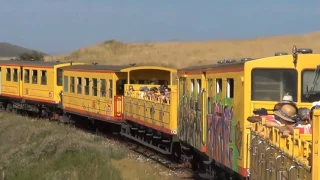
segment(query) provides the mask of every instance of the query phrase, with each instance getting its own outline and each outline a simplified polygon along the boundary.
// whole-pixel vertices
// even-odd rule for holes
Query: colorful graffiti
[[[200,93],[199,98],[190,97],[186,96],[185,95],[180,98],[179,114],[178,121],[178,135],[181,140],[186,142],[196,148],[200,150],[202,149],[203,143],[202,134],[203,130],[202,123],[202,113],[199,107],[203,105],[199,104],[198,105],[199,100],[203,95],[204,94]]]
[[[211,114],[208,113],[207,118],[208,122],[207,145],[207,154],[218,162],[236,171],[238,170],[237,161],[238,155],[239,157],[239,152],[234,150],[238,145],[235,144],[235,121],[234,112],[233,99],[226,98],[222,99],[219,93],[216,96],[211,98],[213,100],[209,103],[209,107],[211,107]]]

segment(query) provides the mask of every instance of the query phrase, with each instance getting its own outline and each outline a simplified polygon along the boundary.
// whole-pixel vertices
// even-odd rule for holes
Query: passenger
[[[275,116],[279,117],[279,122],[285,126],[280,126],[276,127],[279,128],[280,132],[282,132],[284,136],[292,135],[293,133],[294,127],[296,122],[298,118],[296,107],[295,107],[291,104],[285,104],[278,110],[274,112]]]
[[[283,97],[281,101],[279,103],[283,104],[294,103],[293,101],[293,97],[287,93],[283,96]]]
[[[301,108],[299,108],[298,113],[299,119],[295,127],[297,129],[299,129],[300,133],[310,133],[311,127],[311,123],[310,112],[309,108],[303,107]]]
[[[146,86],[144,86],[139,89],[139,90],[143,92],[140,94],[140,98],[142,99],[146,99],[144,98],[148,97],[149,88]]]
[[[148,96],[149,96],[151,100],[157,100],[157,97],[155,93],[157,92],[157,88],[155,87],[150,88],[150,92],[149,90]]]
[[[171,88],[165,88],[164,93],[165,94],[161,96],[161,100],[165,103],[170,103],[170,98]]]
[[[134,89],[132,85],[129,85],[129,90],[127,91],[127,95],[131,95],[134,91]]]

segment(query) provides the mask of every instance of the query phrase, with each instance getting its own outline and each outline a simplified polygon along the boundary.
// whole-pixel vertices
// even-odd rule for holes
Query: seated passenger
[[[127,91],[127,95],[131,95],[134,91],[134,89],[132,85],[129,85],[129,90]]]
[[[143,86],[142,88],[141,86],[139,90],[143,92],[140,94],[140,98],[145,99],[143,98],[148,97],[149,88],[147,86]]]
[[[166,103],[170,102],[170,96],[171,88],[165,88],[164,93],[164,94],[160,97],[163,102]]]
[[[284,95],[282,99],[279,103],[283,104],[294,103],[293,101],[293,97],[287,93],[287,94]]]
[[[298,118],[296,107],[295,107],[291,104],[285,104],[278,110],[274,112],[275,116],[279,117],[279,122],[285,126],[280,126],[276,127],[279,128],[280,132],[282,132],[284,136],[291,135],[293,134],[294,127],[296,122]]]
[[[148,95],[151,99],[152,100],[157,100],[157,97],[156,92],[158,91],[156,87],[152,87],[151,89],[150,87],[150,90],[148,94]]]
[[[295,127],[295,129],[299,129],[300,133],[310,133],[311,128],[311,124],[310,111],[308,108],[304,107],[300,108],[299,107],[298,113],[299,119]]]

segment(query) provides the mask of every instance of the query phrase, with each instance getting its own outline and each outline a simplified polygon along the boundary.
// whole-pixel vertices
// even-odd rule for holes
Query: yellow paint
[[[44,67],[38,66],[28,67],[28,65],[24,66],[2,66],[2,72],[1,70],[2,80],[2,93],[24,98],[30,98],[34,100],[45,101],[49,101],[55,103],[60,102],[60,98],[59,94],[62,90],[62,85],[59,86],[57,83],[57,69],[62,67],[69,66],[71,63],[64,63],[62,64],[58,64],[51,67],[43,66]],[[29,81],[26,81],[25,70],[29,71]],[[44,77],[45,81],[42,81],[42,71],[44,71],[45,75]],[[6,73],[10,68],[11,74]],[[73,63],[74,65],[79,64],[84,64],[82,63]],[[32,76],[34,71],[37,75]]]
[[[251,85],[252,80],[251,77],[251,72],[255,67],[264,68],[282,68],[295,69],[297,72],[297,76],[298,80],[297,85],[297,103],[296,101],[298,107],[306,107],[311,108],[311,103],[301,102],[302,72],[305,69],[314,69],[320,64],[319,60],[320,58],[320,54],[298,54],[298,61],[296,67],[294,66],[292,57],[291,55],[283,56],[276,56],[264,58],[257,60],[250,61],[245,63],[244,84],[244,103],[245,101],[244,109],[244,113],[243,122],[241,123],[241,127],[244,132],[243,140],[243,150],[245,153],[240,157],[238,162],[241,166],[245,168],[249,168],[250,160],[249,156],[250,152],[247,150],[250,146],[250,142],[248,136],[249,130],[245,128],[250,123],[246,119],[253,114],[253,110],[260,108],[272,109],[277,102],[275,101],[251,101],[251,90],[252,92]],[[306,137],[306,139],[310,139],[310,137]]]
[[[141,66],[137,67],[134,67],[121,70],[121,72],[128,72],[128,77],[130,80],[130,84],[125,84],[124,107],[124,116],[130,118],[138,120],[144,125],[151,128],[156,127],[158,130],[175,135],[177,131],[177,99],[176,70],[174,69],[161,67],[147,66]],[[170,102],[165,103],[159,99],[153,98],[143,97],[143,92],[138,90],[142,87],[147,86],[149,89],[153,87],[159,87],[165,80],[168,84],[168,87],[171,88]],[[147,84],[151,80],[156,80],[155,84]],[[129,86],[133,87],[134,91],[129,93]]]
[[[20,66],[1,66],[1,89],[2,93],[15,96],[20,96],[20,80],[21,82],[20,75]],[[14,78],[14,69],[15,69],[17,73]],[[6,73],[10,70],[10,74]]]
[[[94,72],[86,73],[79,71],[72,71],[64,70],[63,75],[64,83],[63,94],[63,106],[68,108],[72,108],[83,113],[94,113],[94,114],[106,117],[114,116],[114,97],[116,94],[116,82],[118,78],[116,74],[112,72],[108,73],[104,72]],[[97,88],[93,87],[95,79],[97,80]],[[104,80],[106,83],[105,89],[101,85]],[[88,78],[89,82],[88,86],[86,86],[86,78]],[[74,78],[74,84],[72,84],[71,79]],[[79,85],[79,79],[81,79],[81,85]],[[97,89],[95,94],[94,89]]]

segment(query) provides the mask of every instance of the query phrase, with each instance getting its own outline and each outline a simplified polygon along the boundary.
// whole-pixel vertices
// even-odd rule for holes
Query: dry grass
[[[224,58],[234,58],[238,59],[244,57],[251,57],[253,58],[271,56],[276,52],[282,51],[290,53],[293,45],[301,48],[303,47],[312,48],[316,52],[320,52],[320,32],[294,36],[267,37],[245,40],[228,40],[199,42],[169,42],[147,43],[132,43],[126,44],[115,41],[107,41],[101,44],[87,48],[83,48],[69,54],[51,57],[49,56],[45,59],[49,61],[59,59],[63,61],[97,62],[101,64],[128,64],[132,62],[139,64],[151,64],[171,66],[179,68],[197,64],[209,64],[214,63]]]
[[[9,60],[13,58],[16,58],[14,57],[0,57],[0,60]]]
[[[64,126],[60,126],[55,123],[51,123],[40,120],[34,120],[14,115],[8,114],[0,113],[0,173],[4,172],[7,179],[121,179],[121,172],[111,164],[111,159],[121,159],[125,156],[125,151],[106,142],[105,138],[88,134],[70,127]]]

